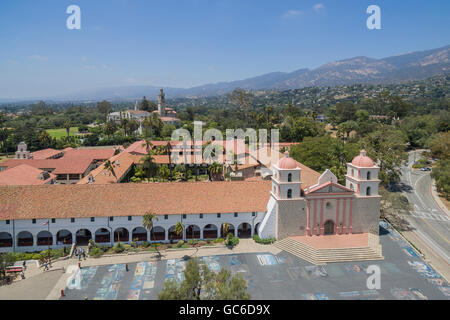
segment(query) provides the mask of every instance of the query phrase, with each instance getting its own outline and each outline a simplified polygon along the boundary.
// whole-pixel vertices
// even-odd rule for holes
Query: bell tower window
[[[367,180],[370,180],[371,178],[371,172],[369,172],[371,171],[367,172]]]
[[[292,173],[289,173],[288,176],[288,182],[292,182]]]
[[[287,192],[287,197],[288,199],[292,198],[292,189],[288,189]]]
[[[366,191],[366,195],[369,196],[371,195],[371,188],[369,187],[367,187]]]

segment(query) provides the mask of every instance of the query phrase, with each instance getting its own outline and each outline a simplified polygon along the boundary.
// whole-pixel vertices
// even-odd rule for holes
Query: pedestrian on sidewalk
[[[46,261],[44,264],[44,267],[43,272],[47,271],[48,269],[48,265]]]
[[[21,273],[21,278],[24,279],[25,279],[25,275],[23,269]]]
[[[129,271],[128,264],[125,264],[126,271],[128,272]]]
[[[23,263],[23,270],[26,270],[26,260],[24,260]]]

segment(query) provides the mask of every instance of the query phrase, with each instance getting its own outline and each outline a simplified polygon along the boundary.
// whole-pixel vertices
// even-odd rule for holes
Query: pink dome
[[[373,161],[370,157],[368,157],[365,150],[361,150],[360,155],[355,157],[352,161],[352,164],[359,167],[372,167],[374,166],[374,162]]]
[[[278,163],[278,168],[283,169],[295,169],[297,168],[297,164],[295,160],[289,157],[289,153],[287,152],[285,152],[285,157],[281,158]]]

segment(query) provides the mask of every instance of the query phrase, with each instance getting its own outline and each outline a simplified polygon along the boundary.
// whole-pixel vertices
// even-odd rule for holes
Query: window
[[[56,221],[55,217],[54,219],[53,217],[51,220],[51,223],[55,223]]]
[[[109,221],[113,221],[114,219],[114,217],[110,217],[109,220]]]
[[[220,218],[221,217],[221,213],[217,213],[217,218]]]
[[[367,180],[371,180],[371,172],[369,172],[371,171],[367,172]]]
[[[367,187],[366,191],[366,195],[369,196],[371,195],[371,188],[369,187]]]
[[[330,209],[332,205],[331,206],[331,202],[326,202],[326,208],[329,209]]]
[[[292,182],[292,173],[289,173],[288,176],[288,182]]]
[[[36,224],[36,219],[32,219],[32,223],[35,224]]]
[[[203,214],[200,214],[200,219],[203,219]]]
[[[255,217],[256,216],[256,212],[252,212],[252,217]]]
[[[75,222],[75,218],[71,218],[71,223],[74,223]]]
[[[6,224],[9,225],[10,224],[10,220],[6,220]]]
[[[128,216],[128,221],[132,221],[132,216]]]
[[[354,169],[351,169],[351,174],[354,178],[355,176]]]
[[[91,217],[90,220],[91,222],[95,222],[95,217]]]
[[[168,215],[166,215],[168,214],[164,215],[164,219],[167,220],[168,220]]]
[[[292,198],[292,189],[288,189],[287,192],[287,197],[288,199]]]
[[[186,219],[187,215],[185,214],[183,214],[182,218],[185,219]]]
[[[236,218],[238,217],[238,213],[236,211],[234,214],[235,219]]]

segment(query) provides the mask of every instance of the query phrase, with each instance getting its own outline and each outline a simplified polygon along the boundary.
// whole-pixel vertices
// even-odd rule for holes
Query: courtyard
[[[241,274],[248,283],[248,290],[252,299],[276,300],[280,299],[297,300],[371,299],[410,300],[432,299],[447,300],[450,296],[450,288],[447,282],[419,257],[414,249],[395,231],[386,222],[380,222],[380,240],[383,247],[384,260],[359,262],[333,263],[323,266],[312,265],[284,251],[277,254],[269,252],[235,253],[200,256],[200,262],[207,264],[211,270],[217,271],[223,267],[235,274]],[[183,271],[186,265],[186,260],[182,258],[155,261],[147,261],[128,263],[128,272],[124,263],[79,268],[67,279],[64,300],[128,300],[157,299],[158,293],[164,286],[164,281],[170,279],[182,281],[184,277]],[[378,265],[381,271],[381,289],[368,289],[366,283],[369,276],[366,271],[370,265]]]

